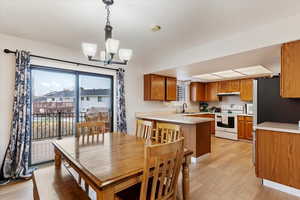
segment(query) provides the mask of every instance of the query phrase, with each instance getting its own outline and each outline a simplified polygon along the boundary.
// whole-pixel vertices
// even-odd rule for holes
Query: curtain
[[[119,69],[117,72],[117,130],[118,132],[127,133],[127,129],[126,114],[125,96],[124,81],[125,72],[123,69]]]
[[[30,53],[25,51],[16,51],[16,63],[15,82],[15,86],[13,108],[13,118],[11,128],[9,145],[8,145],[3,162],[1,169],[1,173],[2,179],[11,180],[21,178],[27,178],[31,177],[32,172],[29,168],[30,141],[30,83],[31,79],[30,74]]]

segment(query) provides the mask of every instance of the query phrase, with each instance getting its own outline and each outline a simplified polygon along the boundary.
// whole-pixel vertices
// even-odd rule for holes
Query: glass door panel
[[[111,76],[90,75],[80,74],[79,75],[79,121],[104,121],[106,124],[107,131],[112,130],[113,106],[112,102],[113,94],[112,86],[113,80]]]
[[[52,141],[56,138],[74,135],[75,131],[76,115],[76,96],[75,89],[76,77],[75,73],[67,73],[55,70],[49,70],[35,69],[35,68],[31,70],[32,76],[32,92],[31,101],[32,105],[31,114],[31,139],[32,143],[31,148],[31,163],[32,165],[49,161],[54,159],[53,148]]]

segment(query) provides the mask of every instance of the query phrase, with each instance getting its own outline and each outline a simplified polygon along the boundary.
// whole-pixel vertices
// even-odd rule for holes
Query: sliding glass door
[[[105,75],[53,69],[50,68],[32,67],[31,74],[32,75],[31,110],[31,164],[34,165],[50,161],[54,159],[53,148],[51,142],[56,139],[75,135],[76,122],[89,121],[104,121],[106,124],[107,131],[111,131],[113,122],[113,77]]]

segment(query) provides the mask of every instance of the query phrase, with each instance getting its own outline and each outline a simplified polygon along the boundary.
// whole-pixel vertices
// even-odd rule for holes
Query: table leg
[[[189,183],[190,185],[189,170],[189,164],[187,163],[183,163],[182,168],[182,186],[183,200],[189,200],[189,190],[190,186]]]
[[[60,151],[59,151],[55,148],[54,147],[55,157],[55,166],[57,169],[61,168],[62,156]]]

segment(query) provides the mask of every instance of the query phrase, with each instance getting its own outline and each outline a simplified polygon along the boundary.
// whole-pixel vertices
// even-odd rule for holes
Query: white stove
[[[215,115],[216,137],[226,138],[229,139],[234,140],[238,140],[237,129],[238,123],[237,119],[237,115],[240,114],[244,113],[244,106],[240,105],[236,105],[232,104],[233,105],[222,105],[221,108],[221,113],[216,113]]]

